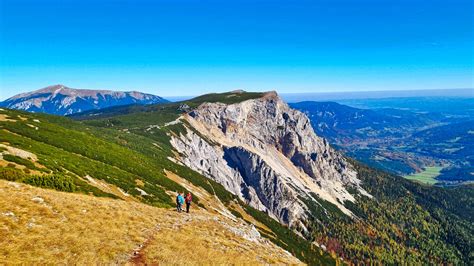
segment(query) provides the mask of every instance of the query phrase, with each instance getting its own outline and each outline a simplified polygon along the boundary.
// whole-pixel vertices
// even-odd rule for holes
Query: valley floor
[[[427,184],[432,185],[437,183],[439,181],[435,179],[435,178],[440,175],[440,171],[444,168],[443,167],[436,166],[432,167],[426,167],[426,169],[422,172],[406,176],[405,177],[405,178]]]
[[[194,209],[191,214],[179,213],[173,210],[153,207],[140,203],[61,192],[33,187],[28,185],[0,180],[0,257],[0,264],[67,263],[115,263],[122,264],[126,263],[139,264],[148,263],[181,264],[195,264],[199,262],[243,264],[301,264],[301,262],[282,249],[260,236],[252,227],[239,219],[211,213],[203,209]]]

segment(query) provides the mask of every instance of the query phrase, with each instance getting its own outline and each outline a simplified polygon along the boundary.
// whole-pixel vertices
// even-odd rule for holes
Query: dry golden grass
[[[10,116],[4,114],[0,114],[0,122],[16,122],[16,120],[15,119],[11,119],[11,117],[8,117]]]
[[[290,259],[281,249],[277,248],[267,240],[256,243],[238,236],[228,228],[243,228],[247,226],[240,221],[232,221],[221,218],[218,221],[211,216],[199,214],[190,215],[189,220],[179,221],[172,227],[168,227],[160,228],[159,238],[152,241],[145,248],[146,258],[147,262],[159,261],[165,264],[182,264],[201,262],[211,262],[214,264],[244,264],[248,265],[265,264],[295,264],[298,262]]]
[[[235,232],[236,228],[243,232],[250,227],[239,220],[234,220],[218,214],[212,214],[204,210],[194,210],[191,214],[178,213],[173,210],[157,208],[139,203],[70,193],[66,193],[38,188],[27,185],[0,180],[0,264],[67,263],[87,264],[106,263],[153,263],[176,264],[180,263],[233,264],[266,264],[270,263],[295,264],[300,262],[265,239],[258,238],[254,241],[247,240]],[[135,260],[133,256],[135,250],[139,250]]]
[[[277,236],[271,231],[272,230],[262,223],[261,223],[255,219],[247,213],[243,209],[240,205],[233,202],[230,205],[233,209],[242,215],[243,219],[253,224],[266,232],[267,234],[268,235],[274,238]]]
[[[0,181],[0,247],[0,262],[11,263],[43,263],[47,262],[62,263],[121,262],[129,260],[127,256],[137,243],[144,241],[146,237],[144,231],[157,220],[153,215],[148,216],[144,214],[147,210],[144,205],[127,203],[123,201],[97,198],[83,195],[64,193],[31,187],[26,185]],[[45,199],[43,203],[32,201],[36,196]]]
[[[32,175],[44,175],[45,173],[38,170],[34,170],[30,169],[23,165],[3,159],[3,155],[5,154],[9,154],[20,157],[24,159],[26,159],[30,161],[38,168],[46,169],[46,167],[42,165],[38,162],[37,156],[33,153],[14,147],[10,146],[9,143],[3,142],[1,143],[0,144],[0,148],[5,150],[0,152],[0,167],[7,167],[8,165],[12,166],[17,169],[23,170],[24,169],[28,169],[28,173]]]
[[[105,182],[103,180],[92,178],[94,177],[89,176],[81,177],[72,173],[70,173],[76,176],[78,178],[86,182],[90,185],[95,187],[107,193],[112,194],[126,201],[132,201],[139,202],[139,200],[131,195],[124,193],[120,188],[115,185]]]

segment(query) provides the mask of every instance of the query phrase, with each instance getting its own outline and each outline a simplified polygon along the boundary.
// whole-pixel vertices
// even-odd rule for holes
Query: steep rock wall
[[[330,147],[326,140],[316,136],[306,115],[291,108],[274,93],[267,93],[264,97],[229,105],[218,103],[204,103],[183,117],[194,130],[189,129],[187,133],[172,137],[171,143],[181,155],[180,161],[186,165],[223,185],[231,192],[254,207],[266,212],[283,223],[290,225],[304,227],[301,222],[306,220],[310,214],[304,200],[314,200],[315,195],[338,206],[345,214],[352,215],[343,205],[343,201],[354,201],[354,197],[346,190],[349,185],[361,193],[370,196],[359,186],[360,182],[355,171],[342,155]],[[198,131],[199,135],[193,131]]]

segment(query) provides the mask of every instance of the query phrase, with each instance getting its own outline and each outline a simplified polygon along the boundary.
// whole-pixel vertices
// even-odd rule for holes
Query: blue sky
[[[257,1],[123,1],[44,1],[0,0],[0,99],[22,92],[60,83],[75,88],[138,90],[166,96],[193,95],[241,88],[256,91],[276,89],[280,92],[318,92],[460,88],[473,87],[474,36],[473,1],[459,0],[442,1],[434,0],[391,0]]]

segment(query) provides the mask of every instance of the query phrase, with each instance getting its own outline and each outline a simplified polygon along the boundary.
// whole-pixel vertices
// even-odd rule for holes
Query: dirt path
[[[154,236],[149,237],[144,243],[138,246],[137,249],[134,250],[133,253],[132,257],[130,261],[133,265],[148,265],[146,262],[146,255],[145,250],[148,246],[150,242],[151,242],[155,239]]]
[[[168,230],[172,230],[178,232],[181,227],[189,222],[192,222],[194,219],[189,214],[179,213],[175,211],[171,211],[170,216],[171,220],[167,223],[156,224],[153,228],[149,229],[148,236],[143,243],[139,244],[133,251],[129,262],[134,265],[157,265],[157,263],[147,263],[147,249],[152,245],[156,245],[158,240],[160,239],[156,237],[161,233],[162,229]],[[195,213],[195,217],[199,218],[196,220],[203,219],[202,215],[196,214]]]

